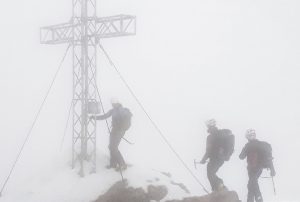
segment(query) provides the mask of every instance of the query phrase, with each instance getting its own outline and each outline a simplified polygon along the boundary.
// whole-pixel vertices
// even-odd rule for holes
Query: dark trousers
[[[125,132],[124,130],[116,129],[117,128],[112,128],[110,136],[109,148],[110,152],[110,166],[115,167],[118,165],[121,166],[126,165],[126,164],[122,155],[118,148],[122,139],[123,135],[124,137]]]
[[[214,191],[218,190],[219,185],[222,184],[223,184],[223,180],[216,175],[216,174],[220,167],[224,164],[224,160],[218,159],[213,159],[211,158],[208,163],[207,166],[207,176],[211,186],[213,192]]]
[[[262,168],[248,168],[248,174],[249,178],[248,185],[248,191],[247,202],[254,202],[254,198],[256,202],[261,202],[263,201],[262,198],[258,182],[258,180],[262,172]]]

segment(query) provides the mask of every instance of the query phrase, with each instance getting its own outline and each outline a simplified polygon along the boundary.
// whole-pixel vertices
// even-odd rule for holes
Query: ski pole
[[[276,191],[275,184],[273,176],[271,177],[272,179],[273,188],[274,192],[274,195],[276,195]]]
[[[260,177],[266,179],[271,179],[272,181],[273,188],[274,194],[275,195],[276,195],[276,191],[275,184],[273,176],[269,176],[271,177]]]
[[[120,173],[122,180],[123,183],[124,181],[123,173],[121,167],[120,168]]]

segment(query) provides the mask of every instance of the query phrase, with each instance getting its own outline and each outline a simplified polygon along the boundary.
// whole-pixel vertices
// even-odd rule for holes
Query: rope
[[[120,72],[108,54],[100,43],[98,43],[99,46],[104,53],[108,60],[111,65],[118,74],[121,79],[129,91],[148,118],[154,127],[160,135],[165,143],[166,143],[170,150],[174,153],[177,158],[191,175],[196,181],[203,189],[206,193],[209,193],[205,187],[200,181],[194,174],[184,161],[180,156],[169,142],[168,140],[160,129],[147,112],[146,110],[133,91],[128,84],[125,79]]]
[[[61,151],[62,149],[65,138],[65,135],[66,137],[69,122],[72,109],[73,103],[73,99],[71,103],[68,111],[68,115],[66,125],[64,130],[64,134],[61,142],[60,149]]]
[[[59,72],[66,57],[69,49],[71,45],[70,44],[67,48],[65,53],[53,78],[49,88],[46,93],[46,95],[43,100],[42,104],[41,104],[37,113],[26,137],[25,140],[22,145],[15,160],[11,169],[2,187],[0,192],[0,196],[1,196],[4,189],[13,172],[15,167],[17,163],[20,158],[22,152],[27,142],[36,123],[44,105],[45,104],[48,97]]]

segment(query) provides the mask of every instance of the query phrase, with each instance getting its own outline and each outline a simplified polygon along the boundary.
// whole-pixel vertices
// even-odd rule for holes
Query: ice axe
[[[194,166],[196,170],[197,168],[197,164],[201,164],[201,161],[196,161],[198,160],[194,159]],[[199,182],[205,192],[208,194],[211,193]],[[197,181],[198,181],[198,180],[197,179]]]
[[[194,166],[196,170],[197,168],[197,164],[200,164],[200,161],[197,161],[195,158],[194,161]]]
[[[201,164],[201,161],[196,161],[198,160],[194,159],[194,166],[196,170],[197,168],[197,164]]]

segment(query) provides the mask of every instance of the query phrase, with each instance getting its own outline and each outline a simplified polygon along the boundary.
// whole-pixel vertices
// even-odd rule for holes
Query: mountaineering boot
[[[119,165],[114,169],[117,171],[123,171],[127,169],[127,165],[125,164],[121,165]]]
[[[256,202],[263,202],[263,200],[262,196],[259,196],[256,198]]]

